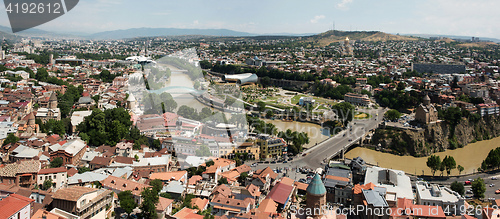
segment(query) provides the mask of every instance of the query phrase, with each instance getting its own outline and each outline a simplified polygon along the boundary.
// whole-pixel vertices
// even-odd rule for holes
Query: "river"
[[[178,71],[172,70],[171,76],[167,82],[165,88],[176,87],[176,88],[166,90],[166,92],[170,93],[176,102],[178,107],[185,105],[195,108],[199,111],[206,106],[202,104],[198,101],[190,94],[186,90],[181,88],[177,88],[177,87],[182,87],[193,88],[194,83],[187,74]]]
[[[426,175],[432,175],[431,170],[426,166],[427,157],[398,156],[393,154],[384,153],[366,148],[357,147],[345,154],[345,158],[354,158],[360,156],[368,163],[378,165],[385,168],[390,168],[402,170],[408,173],[421,175],[423,173]],[[443,152],[435,153],[433,154],[440,156],[442,160],[446,155],[454,157],[456,164],[464,167],[462,174],[469,174],[477,171],[481,164],[488,154],[490,150],[500,146],[500,136],[489,140],[485,140],[470,144],[464,147],[453,150],[448,150]],[[458,170],[454,169],[450,175],[459,175]],[[436,175],[440,174],[440,171],[436,171]],[[446,176],[446,170],[444,174]]]
[[[290,129],[293,131],[301,132],[305,132],[307,133],[310,140],[309,144],[303,146],[304,148],[308,148],[320,142],[329,138],[329,136],[325,135],[322,134],[322,130],[321,126],[316,124],[304,122],[290,121],[292,122],[285,122],[281,120],[280,120],[261,119],[267,123],[271,123],[275,125],[279,132],[280,131],[287,131],[285,130]]]

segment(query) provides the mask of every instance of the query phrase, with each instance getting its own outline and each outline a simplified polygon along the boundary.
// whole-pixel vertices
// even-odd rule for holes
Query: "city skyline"
[[[269,2],[255,1],[251,4],[235,3],[227,0],[217,1],[208,1],[192,0],[181,2],[166,2],[154,0],[147,5],[129,1],[103,0],[80,1],[74,9],[62,16],[48,23],[35,27],[43,30],[62,33],[83,33],[90,34],[104,31],[144,27],[161,28],[227,29],[255,34],[267,34],[288,33],[292,34],[319,33],[332,29],[348,31],[380,31],[388,33],[416,34],[458,35],[497,38],[500,32],[493,23],[500,16],[493,12],[500,6],[500,2],[485,0],[473,2],[463,0],[453,1],[449,0],[429,1],[406,1],[388,0],[378,1],[346,0],[305,2],[280,0]],[[6,11],[2,10],[0,14],[0,25],[10,27]]]

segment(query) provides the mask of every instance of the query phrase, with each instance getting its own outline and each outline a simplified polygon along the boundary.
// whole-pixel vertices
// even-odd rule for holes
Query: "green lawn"
[[[294,106],[295,105],[299,103],[299,99],[302,97],[304,97],[307,95],[300,94],[298,95],[297,95],[291,98],[291,102]]]

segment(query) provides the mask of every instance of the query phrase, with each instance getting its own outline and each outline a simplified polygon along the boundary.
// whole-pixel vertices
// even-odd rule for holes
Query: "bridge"
[[[384,109],[378,109],[376,110],[371,110],[369,113],[373,115],[377,114],[379,116],[374,116],[373,118],[360,120],[354,120],[352,126],[352,131],[346,129],[340,132],[326,140],[320,142],[315,146],[303,152],[299,158],[293,160],[293,166],[305,166],[313,168],[324,167],[324,162],[340,154],[343,158],[346,151],[354,145],[362,142],[368,134],[370,130],[377,128],[382,121],[382,118],[385,111]],[[314,139],[310,140],[314,142]]]
[[[149,90],[149,92],[157,94],[160,94],[166,92],[172,94],[187,94],[200,95],[206,92],[205,90],[198,90],[191,87],[181,86],[169,86],[156,90]]]

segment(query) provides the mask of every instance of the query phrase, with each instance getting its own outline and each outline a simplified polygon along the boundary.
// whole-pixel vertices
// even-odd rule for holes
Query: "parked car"
[[[284,162],[283,160],[283,163],[287,163],[289,162],[285,160]]]
[[[493,176],[495,177],[491,177],[491,180],[497,180],[497,177]]]
[[[495,191],[495,194],[500,194],[500,189],[499,189]]]
[[[471,181],[469,179],[467,182],[466,180],[464,184],[467,185],[471,185]]]
[[[494,187],[496,185],[494,184],[490,184],[489,187]]]

